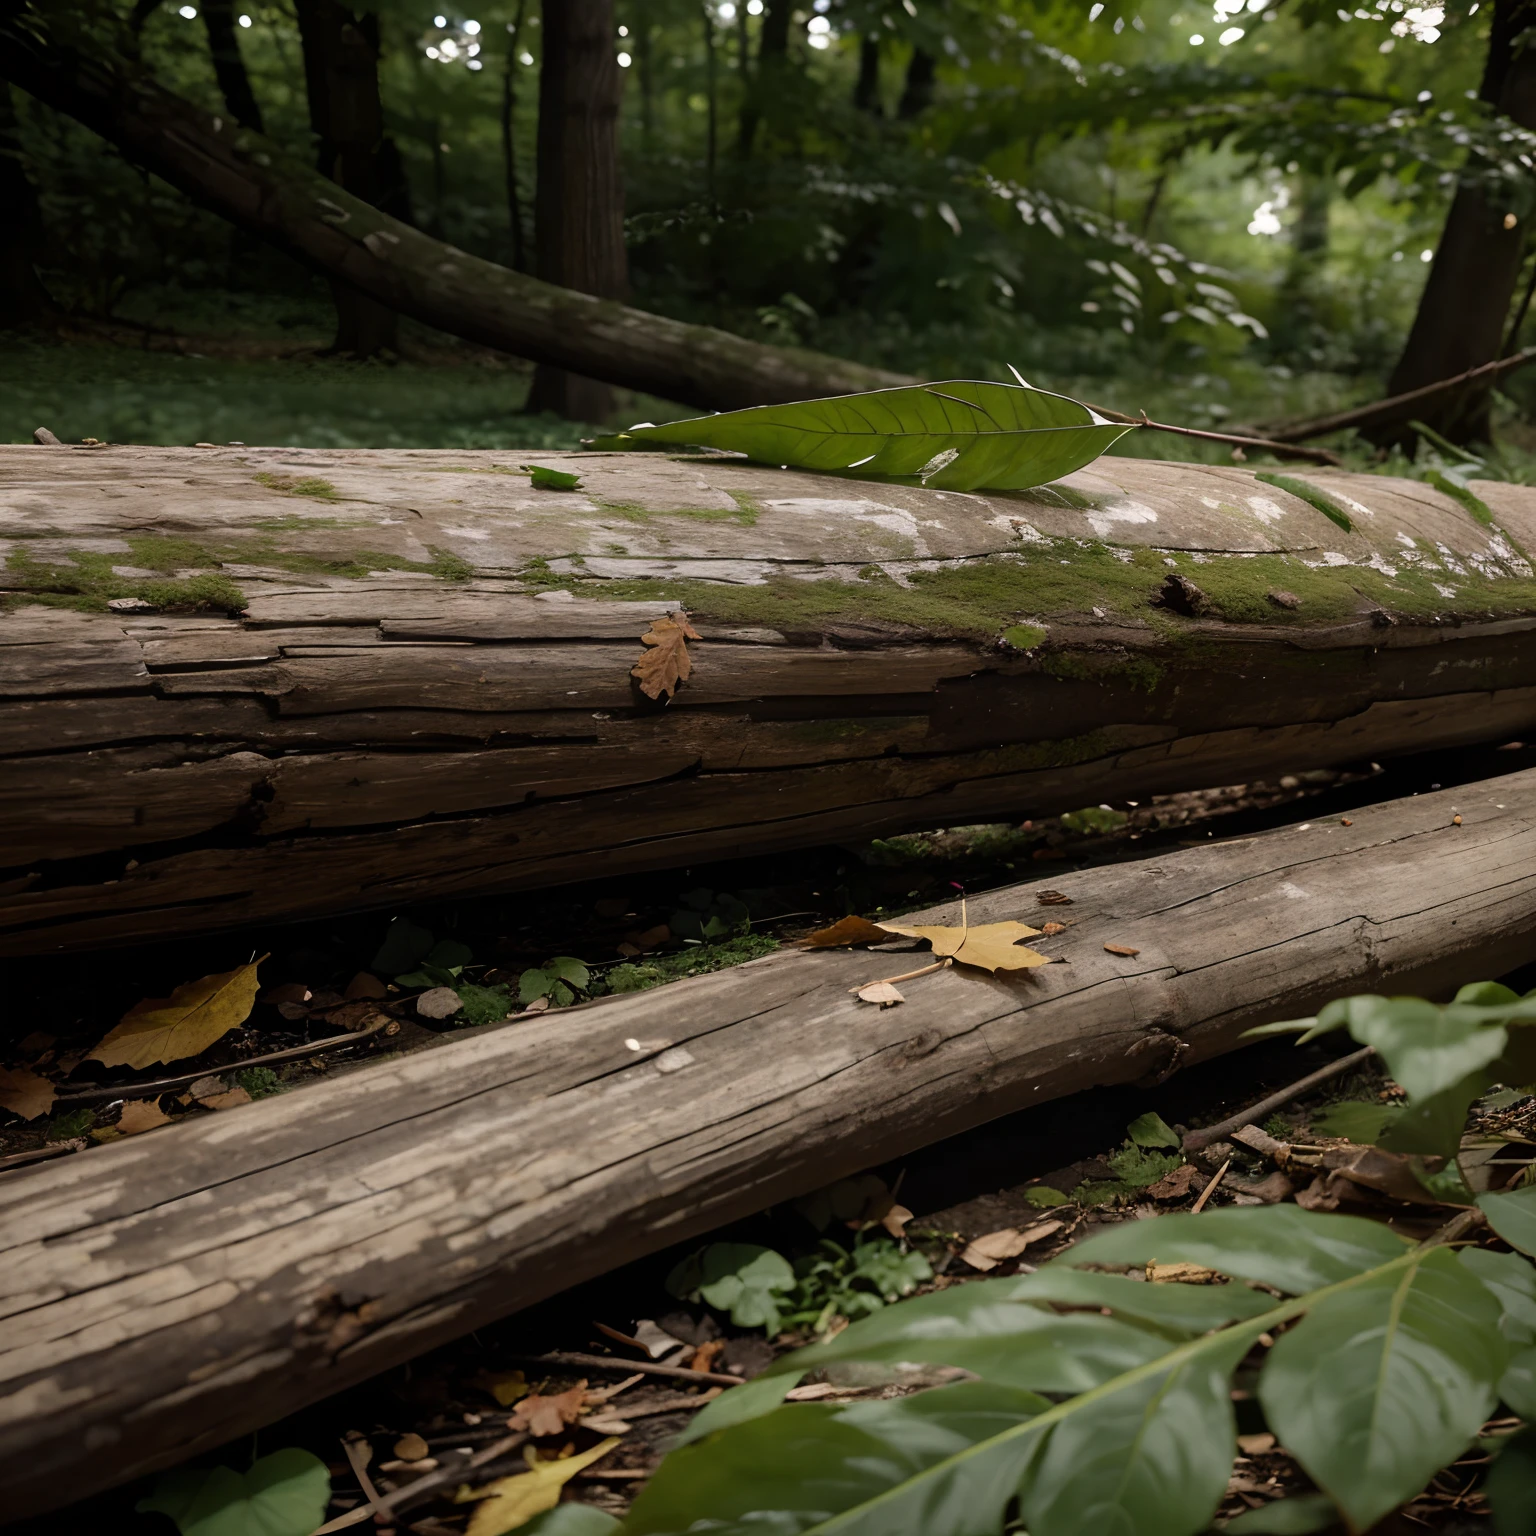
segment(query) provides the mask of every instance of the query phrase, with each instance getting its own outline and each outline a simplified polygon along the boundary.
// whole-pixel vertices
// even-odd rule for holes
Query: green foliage
[[[731,967],[774,952],[779,946],[778,941],[766,935],[749,934],[720,943],[690,947],[678,954],[660,955],[615,966],[606,972],[603,984],[608,992],[623,993],[642,991],[693,975],[700,975]]]
[[[529,474],[531,487],[562,491],[571,491],[580,487],[581,479],[579,475],[536,464],[520,465],[521,470]]]
[[[1343,507],[1328,493],[1294,476],[1264,471],[1255,472],[1255,479],[1287,492],[1310,504],[1345,532],[1352,531],[1352,521]]]
[[[1059,819],[1063,830],[1086,835],[1103,835],[1115,832],[1126,825],[1128,818],[1126,813],[1100,806],[1095,806],[1063,814]]]
[[[178,1469],[158,1475],[151,1493],[136,1504],[139,1513],[164,1513],[174,1522],[182,1536],[307,1536],[323,1522],[330,1495],[330,1478],[324,1463],[307,1451],[288,1447],[258,1459],[243,1474],[225,1466]]]
[[[1038,1208],[1049,1209],[1069,1203],[1069,1197],[1053,1187],[1044,1185],[1036,1185],[1027,1190],[1025,1196],[1028,1203]]]
[[[510,989],[503,985],[485,986],[457,981],[453,987],[461,1000],[462,1008],[458,1018],[465,1025],[476,1026],[500,1022],[508,1017],[512,1009],[512,995]]]
[[[742,936],[747,933],[750,917],[749,909],[740,899],[728,893],[716,893],[704,887],[684,893],[679,899],[683,905],[669,916],[668,925],[674,937],[697,943],[716,942],[730,935]]]
[[[1024,385],[954,380],[940,383],[736,411],[658,426],[643,425],[593,444],[600,449],[647,447],[653,444],[700,446],[741,453],[759,462],[828,471],[857,471],[859,478],[914,478],[935,489],[1027,489],[1061,478],[1095,459],[1132,428],[1112,425],[1078,402]]]
[[[1344,1138],[1358,1144],[1371,1144],[1377,1141],[1383,1132],[1402,1112],[1399,1105],[1342,1100],[1311,1116],[1310,1126],[1313,1131],[1324,1136]]]
[[[1338,1508],[1326,1495],[1310,1494],[1278,1500],[1251,1510],[1224,1525],[1221,1529],[1239,1536],[1305,1536],[1337,1524]]]
[[[729,1315],[739,1327],[764,1328],[770,1337],[781,1330],[785,1296],[795,1287],[795,1272],[789,1261],[770,1249],[752,1244],[718,1243],[707,1246],[681,1261],[669,1274],[665,1283],[668,1293],[693,1303],[703,1302]]]
[[[1182,1145],[1180,1136],[1156,1113],[1149,1111],[1138,1117],[1127,1128],[1127,1136],[1136,1146],[1145,1148],[1166,1147],[1178,1150]]]
[[[266,1067],[247,1067],[232,1071],[228,1078],[234,1086],[244,1089],[252,1101],[286,1092],[283,1082],[276,1071]]]
[[[402,917],[393,919],[378,950],[370,963],[370,969],[383,975],[394,976],[408,971],[424,960],[433,947],[434,937],[432,933]]]
[[[415,967],[394,977],[398,985],[409,987],[455,987],[464,968],[474,958],[471,949],[457,940],[442,940],[434,943]]]
[[[47,1130],[47,1139],[51,1141],[59,1141],[71,1139],[83,1135],[94,1125],[95,1113],[91,1108],[83,1106],[56,1115],[50,1120]]]
[[[523,971],[518,982],[518,998],[525,1005],[546,997],[554,1008],[567,1006],[576,1001],[578,995],[588,989],[591,979],[591,972],[585,963],[575,957],[557,956],[545,962],[543,966]]]
[[[564,1503],[535,1517],[520,1528],[524,1536],[616,1536],[621,1530],[621,1524],[614,1516],[593,1506],[579,1503]]]

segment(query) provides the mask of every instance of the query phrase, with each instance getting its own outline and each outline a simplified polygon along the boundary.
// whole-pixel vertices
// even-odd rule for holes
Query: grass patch
[[[614,967],[606,975],[606,991],[613,993],[638,992],[691,976],[701,975],[727,968],[770,954],[779,948],[778,941],[766,935],[747,934],[718,943],[695,946],[674,954],[663,955]]]

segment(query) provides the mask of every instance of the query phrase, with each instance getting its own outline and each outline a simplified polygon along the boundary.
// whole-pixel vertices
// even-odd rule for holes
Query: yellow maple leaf
[[[257,961],[177,987],[169,998],[142,1000],[127,1012],[117,1026],[95,1047],[90,1056],[108,1066],[142,1068],[198,1055],[248,1018],[257,996],[257,968],[267,956]]]
[[[32,1120],[49,1112],[55,1099],[55,1089],[52,1083],[25,1067],[0,1068],[0,1107],[10,1111],[24,1120]]]
[[[1050,959],[1034,950],[1019,946],[1018,940],[1039,935],[1040,930],[1012,920],[1003,922],[970,927],[878,925],[893,934],[929,940],[934,954],[952,958],[958,963],[990,971],[1023,969],[1048,964]]]
[[[528,1472],[497,1480],[479,1492],[480,1501],[469,1523],[467,1536],[497,1536],[526,1524],[536,1516],[559,1504],[562,1487],[577,1473],[607,1454],[620,1442],[618,1437],[609,1437],[587,1452],[552,1461],[540,1460],[533,1446],[525,1447],[525,1456],[530,1468]]]

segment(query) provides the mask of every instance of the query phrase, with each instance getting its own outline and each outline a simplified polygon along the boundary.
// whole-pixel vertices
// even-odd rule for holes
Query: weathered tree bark
[[[515,136],[516,124],[516,72],[519,67],[527,0],[520,0],[514,20],[509,26],[504,57],[500,122],[506,198],[511,239],[511,265],[518,272],[528,268]]]
[[[963,494],[659,454],[542,455],[581,474],[581,491],[534,490],[516,470],[526,453],[0,447],[0,537],[8,541],[0,667],[0,953],[45,952],[589,877],[1089,804],[1528,733],[1536,726],[1536,579],[1514,545],[1536,550],[1536,490],[1479,483],[1499,528],[1418,482],[1308,470],[1355,522],[1347,533],[1310,503],[1243,470],[1112,458],[1033,494]],[[630,674],[651,621],[680,604],[694,615],[693,674],[670,703],[647,700]]]
[[[202,12],[216,78],[227,108],[240,126],[259,134],[265,133],[262,116],[240,50],[232,0],[203,0]]]
[[[920,48],[914,48],[904,80],[903,91],[898,103],[897,113],[898,119],[909,120],[920,115],[932,102],[936,79],[936,61],[933,55]]]
[[[775,96],[784,86],[789,70],[788,39],[794,0],[765,0],[759,39],[756,69],[744,92],[738,127],[738,154],[745,159],[752,155],[761,123]]]
[[[902,377],[801,349],[777,348],[635,310],[618,303],[548,284],[460,252],[359,200],[257,135],[215,127],[214,117],[162,88],[131,62],[52,36],[43,18],[31,11],[0,15],[0,77],[83,122],[130,158],[237,225],[258,234],[323,274],[346,282],[392,309],[474,342],[705,409],[722,409],[855,391],[911,381]]]
[[[1354,811],[1350,823],[1305,826],[1052,880],[1075,904],[1042,909],[1026,884],[969,901],[971,923],[1071,912],[1068,932],[1035,944],[1064,963],[1006,977],[950,970],[904,984],[907,1004],[887,1011],[856,1002],[849,988],[922,962],[902,953],[795,953],[463,1039],[266,1101],[0,1177],[0,1496],[12,1518],[47,1509],[205,1450],[597,1273],[1000,1115],[1103,1083],[1158,1083],[1177,1069],[1232,1049],[1248,1026],[1311,1012],[1332,996],[1367,990],[1437,994],[1528,961],[1536,931],[1536,771]],[[926,920],[958,923],[955,906]]]
[[[544,10],[539,100],[535,224],[538,276],[546,282],[606,299],[623,299],[628,287],[617,119],[622,95],[621,73],[616,61],[613,0],[566,0]],[[610,420],[615,405],[609,385],[544,363],[536,370],[527,405],[528,411],[551,411],[573,420],[600,423]]]
[[[1405,348],[1389,382],[1388,394],[1399,395],[1496,359],[1500,353],[1525,243],[1525,229],[1492,203],[1479,187],[1464,181],[1454,197]],[[1536,54],[1519,41],[1536,19],[1534,0],[1496,0],[1480,99],[1525,129],[1536,128]],[[1456,443],[1491,439],[1489,391],[1483,385],[1435,403],[1421,419]],[[1381,436],[1385,442],[1412,436],[1399,424]]]
[[[317,141],[317,161],[319,172],[366,203],[382,208],[385,198],[383,111],[378,79],[379,25],[376,12],[354,13],[337,0],[295,0],[303,54],[311,126]],[[399,313],[341,279],[331,283],[338,324],[332,350],[360,359],[397,350]]]
[[[855,108],[877,117],[884,116],[880,95],[879,67],[880,63],[880,40],[878,36],[867,36],[860,39],[859,54],[859,64],[853,98]]]

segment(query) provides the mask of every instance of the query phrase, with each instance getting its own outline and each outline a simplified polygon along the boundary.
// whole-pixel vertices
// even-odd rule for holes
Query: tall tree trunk
[[[36,270],[35,260],[43,238],[36,192],[27,173],[17,120],[9,86],[0,83],[0,205],[7,213],[0,230],[0,328],[51,326],[57,321],[58,311]]]
[[[879,92],[879,59],[880,51],[879,38],[870,36],[860,40],[858,75],[855,86],[853,101],[856,108],[878,117],[883,115]]]
[[[265,132],[262,116],[240,51],[232,0],[203,0],[202,11],[217,82],[229,113],[241,127],[260,133]]]
[[[562,0],[544,9],[538,132],[535,214],[538,275],[547,282],[605,298],[623,298],[628,288],[618,136],[618,121],[622,88],[615,50],[612,0]],[[601,423],[609,419],[615,407],[609,385],[542,364],[536,372],[526,408],[530,411],[551,411],[573,420]]]
[[[512,246],[512,267],[519,271],[527,271],[527,261],[521,199],[518,182],[515,142],[516,75],[526,10],[526,0],[520,0],[514,20],[509,26],[503,78],[501,113],[501,131],[506,195]]]
[[[322,173],[359,198],[378,207],[386,186],[380,152],[384,141],[382,110],[378,80],[378,17],[372,13],[354,14],[337,0],[296,0],[312,129],[318,141],[318,166]],[[332,288],[338,320],[334,351],[368,358],[397,347],[399,315],[346,283],[333,280]]]
[[[898,103],[897,116],[904,120],[909,120],[921,114],[932,103],[936,74],[936,58],[920,48],[915,48],[908,66],[902,95]]]
[[[1403,354],[1389,381],[1388,395],[1398,395],[1498,358],[1520,266],[1525,234],[1517,222],[1470,182],[1463,182],[1456,192]],[[1536,128],[1536,50],[1517,46],[1521,36],[1536,20],[1536,0],[1496,0],[1480,98],[1524,128]],[[1482,389],[1449,399],[1425,416],[1426,423],[1455,442],[1485,441],[1492,437],[1488,390]],[[1408,437],[1408,429],[1399,427],[1390,436]]]
[[[791,15],[791,0],[767,0],[760,30],[756,76],[744,94],[739,126],[738,151],[742,158],[749,158],[752,154],[765,103],[782,82],[788,61],[788,38]]]

